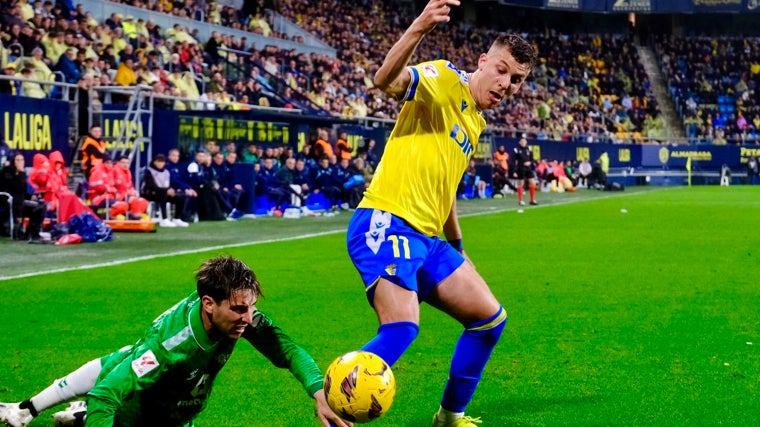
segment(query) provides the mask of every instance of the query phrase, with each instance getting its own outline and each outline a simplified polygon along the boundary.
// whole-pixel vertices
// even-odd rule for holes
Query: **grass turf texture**
[[[514,200],[460,201],[463,214],[494,213],[461,218],[466,250],[511,317],[468,412],[483,419],[485,426],[607,426],[758,425],[760,419],[759,295],[760,241],[756,226],[760,212],[760,187],[696,187],[663,189],[631,189],[623,193],[580,192],[573,194],[539,194],[542,205],[517,214]],[[193,271],[204,258],[226,252],[247,261],[258,274],[266,296],[258,306],[313,355],[323,370],[337,355],[357,348],[374,334],[376,322],[345,250],[343,233],[349,214],[331,218],[305,218],[297,221],[269,218],[233,223],[197,224],[188,229],[161,230],[154,235],[120,234],[116,242],[64,247],[0,243],[0,277],[73,265],[207,247],[215,249],[100,268],[0,281],[6,299],[0,309],[4,333],[0,335],[0,401],[19,401],[85,362],[136,340],[152,319],[193,289]],[[197,426],[317,426],[312,402],[288,372],[275,368],[245,342],[241,342],[226,368],[220,373],[206,411],[197,419]],[[459,326],[443,314],[423,305],[420,336],[393,369],[399,386],[392,410],[373,426],[426,426],[437,408]],[[245,246],[249,242],[320,232],[327,234],[312,238]],[[53,425],[48,411],[31,425]],[[226,243],[243,245],[222,249]]]

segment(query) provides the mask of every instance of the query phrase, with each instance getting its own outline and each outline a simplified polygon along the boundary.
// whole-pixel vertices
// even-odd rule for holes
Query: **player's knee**
[[[506,311],[503,307],[499,307],[499,310],[493,315],[483,320],[475,322],[465,327],[467,332],[480,334],[481,338],[490,342],[494,345],[498,342],[506,325],[508,318]]]

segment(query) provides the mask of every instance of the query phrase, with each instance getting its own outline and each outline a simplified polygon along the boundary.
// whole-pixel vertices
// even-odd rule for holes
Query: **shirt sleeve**
[[[449,98],[449,90],[459,78],[463,78],[462,72],[456,69],[449,61],[443,60],[435,60],[437,61],[425,62],[412,66],[407,67],[411,74],[411,80],[404,98],[405,101],[418,101],[427,104],[435,102],[440,103],[445,103]]]
[[[123,403],[137,392],[149,388],[158,381],[167,371],[167,364],[159,361],[153,350],[145,347],[135,349],[127,356],[112,368],[102,373],[94,386],[87,395],[87,412],[86,427],[108,427],[113,426],[116,413]]]
[[[299,346],[286,334],[278,327],[274,325],[269,317],[258,311],[254,316],[252,324],[245,330],[243,337],[247,340],[263,355],[279,368],[288,369],[291,373],[302,385],[311,398],[319,390],[323,388],[323,377],[321,371],[312,357],[308,352]]]

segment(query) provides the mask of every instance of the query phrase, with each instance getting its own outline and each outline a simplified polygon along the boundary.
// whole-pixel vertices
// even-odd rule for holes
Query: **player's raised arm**
[[[427,33],[431,31],[440,23],[444,23],[450,20],[449,12],[451,7],[460,5],[460,0],[430,0],[423,11],[413,22],[401,37],[388,52],[382,65],[375,74],[374,83],[378,88],[387,93],[398,97],[404,94],[411,80],[410,74],[405,70],[418,44]]]

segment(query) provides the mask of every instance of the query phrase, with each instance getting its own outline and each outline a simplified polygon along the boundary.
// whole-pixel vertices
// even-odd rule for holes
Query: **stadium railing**
[[[293,24],[285,26],[286,19],[276,19],[275,22],[282,27],[274,28],[278,31],[290,35],[296,33],[304,38],[304,43],[300,43],[289,40],[267,37],[251,32],[230,28],[186,18],[181,18],[168,14],[140,8],[121,3],[115,3],[105,0],[82,0],[77,2],[83,5],[85,10],[89,11],[98,22],[103,22],[113,13],[119,13],[132,16],[136,19],[150,20],[164,29],[172,28],[176,24],[193,29],[198,31],[198,37],[203,44],[208,40],[213,32],[231,35],[239,39],[245,36],[250,43],[260,47],[268,45],[275,45],[285,50],[292,49],[299,53],[309,54],[314,53],[327,55],[331,57],[336,57],[336,50]]]

